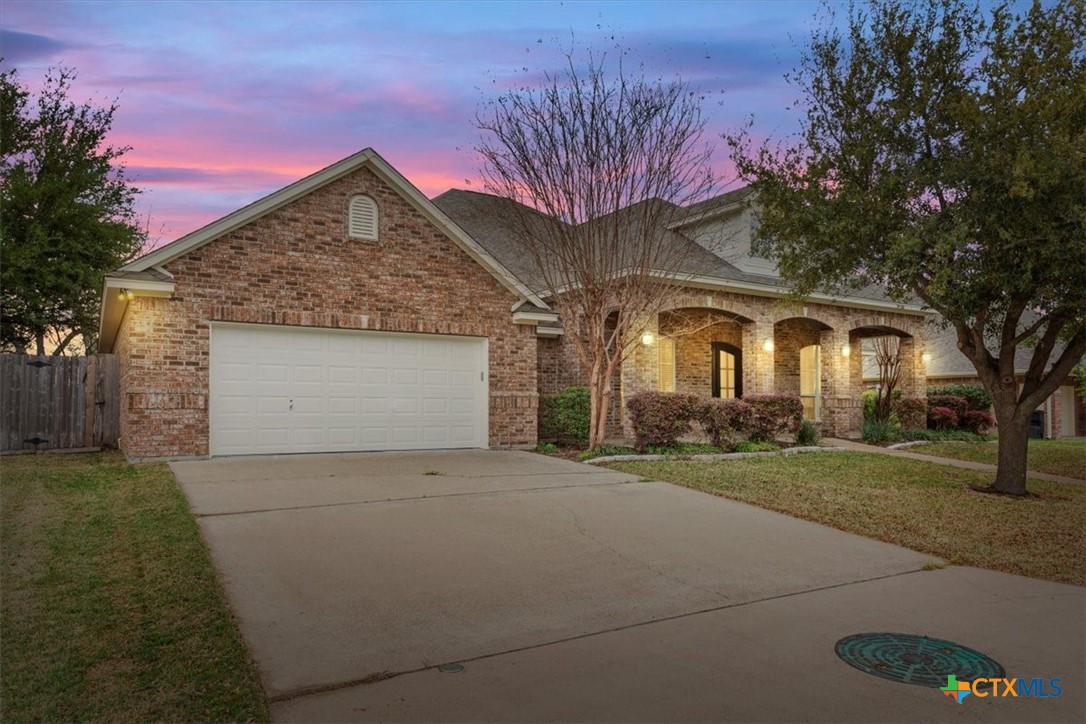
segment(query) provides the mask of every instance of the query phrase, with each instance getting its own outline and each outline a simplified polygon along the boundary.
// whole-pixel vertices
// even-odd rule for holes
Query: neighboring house
[[[119,354],[122,373],[121,448],[132,458],[333,451],[525,446],[536,443],[539,398],[585,378],[526,257],[512,241],[510,201],[456,189],[430,201],[370,148],[328,167],[149,254],[106,277],[100,348]],[[777,392],[801,395],[808,418],[821,421],[824,434],[857,434],[861,423],[862,357],[862,339],[885,335],[899,336],[904,360],[901,387],[909,395],[924,395],[925,310],[917,306],[895,304],[873,289],[842,298],[814,295],[803,305],[785,304],[786,291],[770,262],[750,255],[751,215],[742,190],[678,211],[672,228],[656,230],[672,243],[686,245],[683,293],[651,320],[615,382],[616,433],[624,400],[642,390],[685,390],[724,397]]]
[[[1086,436],[1086,412],[1082,401],[1076,392],[1073,379],[1069,375],[1059,388],[1034,412],[1029,435],[1039,438],[1057,438]],[[967,357],[958,349],[956,331],[951,327],[944,328],[933,324],[928,331],[928,351],[931,358],[927,366],[928,384],[932,386],[955,383],[960,384],[981,384],[974,367]],[[1020,386],[1030,364],[1034,349],[1020,345],[1015,358],[1015,370]],[[1052,353],[1052,360],[1057,359],[1063,348],[1059,345]]]

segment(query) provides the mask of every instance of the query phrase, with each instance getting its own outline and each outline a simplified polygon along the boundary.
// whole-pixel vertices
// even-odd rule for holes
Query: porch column
[[[899,352],[901,360],[901,366],[899,384],[903,397],[926,397],[926,369],[922,358],[925,347],[923,338],[910,337],[899,339]]]
[[[659,334],[658,315],[653,314],[643,325],[643,331],[639,337],[648,334],[652,336],[651,344],[645,344],[641,338],[635,340],[632,351],[620,365],[620,398],[622,427],[621,434],[629,441],[633,441],[633,432],[626,406],[628,399],[640,392],[657,390],[659,383]]]
[[[765,350],[765,341],[774,339],[774,326],[771,322],[755,321],[742,325],[743,377],[743,394],[770,394],[774,392],[774,351]]]
[[[820,338],[822,377],[822,431],[824,435],[838,437],[859,437],[862,421],[862,352],[860,339],[851,341],[847,331],[833,329],[823,331]],[[848,356],[844,355],[847,348]]]

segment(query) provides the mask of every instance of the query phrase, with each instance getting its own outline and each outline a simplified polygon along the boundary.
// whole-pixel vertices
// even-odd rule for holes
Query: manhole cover
[[[948,675],[954,675],[960,681],[970,682],[978,679],[1003,678],[1006,672],[1000,664],[982,653],[953,642],[916,635],[891,633],[864,633],[846,637],[837,642],[834,652],[846,663],[869,674],[894,681],[934,688],[946,687]]]

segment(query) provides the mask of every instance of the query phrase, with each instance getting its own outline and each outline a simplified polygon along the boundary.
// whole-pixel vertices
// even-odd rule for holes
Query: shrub
[[[870,389],[862,391],[861,396],[863,411],[863,419],[869,419],[874,417],[878,394],[878,389]],[[893,389],[892,398],[895,402],[902,397],[902,391],[899,389]]]
[[[544,454],[551,454],[556,453],[558,449],[556,445],[552,443],[543,441],[539,441],[536,446],[535,451]]]
[[[948,408],[954,412],[956,417],[960,419],[970,407],[968,401],[965,397],[952,395],[929,395],[927,399],[929,412],[936,407]]]
[[[779,450],[779,446],[771,442],[765,441],[759,441],[745,440],[739,442],[736,446],[735,451],[744,453],[763,452],[770,452]]]
[[[647,446],[672,447],[677,445],[679,437],[691,431],[691,423],[698,413],[703,404],[702,398],[695,394],[683,393],[643,392],[631,397],[627,404],[638,449],[644,450]]]
[[[903,397],[894,402],[893,411],[903,429],[923,429],[926,425],[928,404],[926,400],[921,398]]]
[[[733,448],[740,433],[748,427],[752,414],[752,406],[742,399],[712,399],[703,400],[698,411],[697,418],[714,446],[723,450],[728,450]]]
[[[794,443],[799,446],[812,446],[818,443],[820,436],[817,426],[811,420],[803,420],[798,431],[796,433]]]
[[[887,420],[882,421],[872,418],[863,420],[861,434],[863,441],[872,444],[895,441],[900,438],[900,430],[898,426],[891,421]]]
[[[929,398],[933,396],[937,397],[950,395],[965,398],[967,402],[967,410],[989,411],[993,402],[991,397],[981,384],[950,384],[929,387],[926,392]]]
[[[977,410],[968,410],[959,420],[959,426],[961,430],[976,434],[984,434],[991,428],[994,423],[994,418],[988,412]]]
[[[959,423],[959,418],[957,414],[953,409],[943,406],[936,406],[930,408],[928,412],[928,424],[930,428],[937,430],[948,430],[957,428]]]
[[[584,387],[568,387],[553,399],[553,425],[556,437],[560,439],[571,440],[581,445],[587,445],[590,425],[590,411],[591,405],[589,391]]]
[[[803,409],[801,399],[796,395],[751,395],[743,398],[751,407],[750,419],[747,426],[749,436],[752,441],[771,441],[783,433],[794,434],[799,428],[803,419]]]

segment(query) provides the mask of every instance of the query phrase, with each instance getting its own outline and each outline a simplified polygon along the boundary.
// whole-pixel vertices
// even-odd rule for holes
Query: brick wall
[[[537,340],[534,327],[513,325],[509,308],[515,297],[395,191],[364,167],[169,263],[166,267],[177,279],[173,299],[139,298],[130,304],[118,336],[117,351],[121,358],[123,400],[121,446],[131,458],[208,455],[209,332],[212,321],[225,321],[489,337],[490,401],[490,445],[529,445],[536,441],[537,395]],[[346,211],[351,195],[369,193],[378,203],[380,232],[377,242],[347,238]]]

